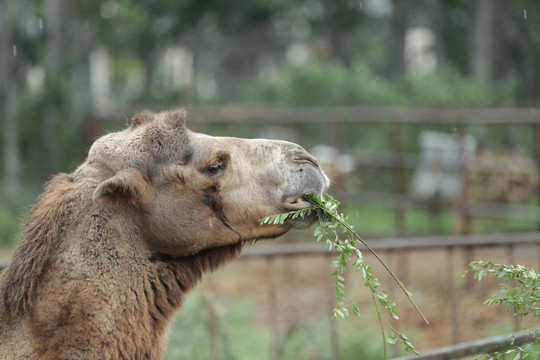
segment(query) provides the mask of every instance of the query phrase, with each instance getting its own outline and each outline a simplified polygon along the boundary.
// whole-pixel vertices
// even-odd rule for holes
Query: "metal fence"
[[[496,249],[503,254],[506,263],[515,263],[519,253],[523,254],[524,248],[530,264],[534,264],[540,267],[540,233],[485,234],[442,236],[405,237],[378,239],[370,242],[370,246],[378,253],[385,254],[387,259],[394,255],[402,257],[400,264],[408,263],[407,257],[412,256],[415,252],[430,251],[444,251],[446,261],[433,270],[446,275],[441,279],[447,289],[448,322],[451,327],[449,344],[457,344],[466,339],[460,335],[465,325],[460,323],[459,316],[460,298],[456,274],[468,268],[467,264],[468,258],[457,259],[455,255],[458,250],[463,250],[467,253],[476,253],[488,249]],[[297,257],[329,255],[327,247],[320,244],[305,244],[284,244],[267,248],[254,247],[245,250],[242,258],[247,259],[261,257],[268,259],[284,257]],[[494,351],[500,349],[501,342],[493,343],[492,347],[488,341],[480,348],[478,341],[470,344],[461,344],[454,354],[446,349],[443,356],[436,352],[425,359],[451,359],[476,353],[473,351]],[[339,337],[336,333],[335,323],[329,322],[330,332],[333,345],[333,359],[339,359]],[[400,266],[399,275],[401,279],[410,279],[407,266]],[[397,292],[397,285],[388,280],[385,284],[390,294]],[[515,331],[519,331],[520,323],[514,320],[512,325]],[[278,290],[271,288],[270,294]],[[333,293],[333,289],[329,287],[328,292]],[[365,248],[361,247],[365,255]],[[459,356],[455,354],[465,354]]]
[[[456,291],[455,274],[464,268],[480,249],[491,248],[504,249],[508,263],[515,263],[517,250],[524,246],[536,246],[536,253],[528,251],[530,256],[536,257],[540,266],[540,237],[538,233],[525,233],[497,235],[479,234],[473,236],[475,219],[484,218],[504,220],[513,219],[526,219],[537,223],[536,228],[540,230],[540,183],[536,183],[536,193],[533,206],[495,202],[481,202],[472,200],[467,181],[467,166],[460,170],[464,186],[457,207],[460,219],[459,235],[450,236],[402,237],[408,233],[406,217],[410,206],[418,203],[408,192],[406,172],[413,170],[418,163],[418,155],[404,152],[405,133],[408,126],[422,126],[431,127],[451,124],[456,127],[457,134],[465,136],[471,127],[479,125],[488,127],[495,126],[510,127],[516,125],[528,127],[534,145],[531,155],[538,170],[540,166],[540,117],[540,111],[535,108],[376,108],[372,107],[296,108],[222,106],[213,108],[189,107],[190,122],[207,124],[222,123],[240,125],[278,124],[282,125],[305,124],[326,124],[328,128],[328,143],[338,149],[342,149],[347,124],[388,124],[391,128],[387,141],[391,148],[386,152],[355,159],[358,167],[390,170],[394,185],[389,193],[379,193],[334,189],[337,198],[348,203],[368,203],[391,208],[394,213],[394,233],[400,237],[380,239],[372,243],[375,249],[389,254],[398,253],[401,258],[400,265],[403,278],[407,279],[408,257],[414,251],[444,249],[447,259],[445,272],[448,290],[449,321],[451,325],[451,343],[456,344],[464,339],[459,338],[462,326],[458,318],[459,298]],[[321,248],[298,244],[279,247],[268,252],[255,249],[246,251],[246,257],[261,256],[269,258],[285,256],[304,256],[326,250]],[[331,329],[333,345],[334,358],[339,359],[339,336],[335,335],[335,329]],[[456,268],[454,258],[457,249],[463,249],[463,267]],[[440,208],[432,212],[434,222]],[[472,279],[468,278],[466,287],[472,287]],[[451,358],[434,355],[428,359]],[[520,325],[514,320],[513,326],[516,331]],[[491,351],[496,349],[483,347],[483,351]],[[433,204],[423,204],[429,207]],[[506,169],[495,170],[502,172]]]
[[[451,338],[448,343],[457,345],[438,350],[428,351],[421,359],[439,360],[444,359],[457,359],[464,356],[493,351],[501,349],[504,344],[503,337],[497,340],[489,339],[460,344],[464,340],[460,334],[464,325],[460,323],[459,314],[460,297],[456,288],[463,285],[457,284],[456,273],[466,268],[465,259],[456,258],[456,252],[465,249],[472,252],[479,252],[486,249],[496,249],[504,254],[507,263],[513,263],[525,251],[530,263],[536,263],[540,268],[540,232],[532,233],[488,234],[384,238],[370,241],[370,246],[378,253],[388,258],[392,255],[411,257],[415,252],[430,251],[444,251],[446,262],[438,266],[437,271],[446,275],[441,281],[446,283],[448,299],[447,304],[449,308],[446,321],[451,325]],[[260,258],[265,259],[270,266],[269,273],[276,264],[271,260],[287,258],[302,258],[320,256],[332,258],[335,254],[328,251],[327,247],[321,244],[313,243],[295,243],[267,246],[255,246],[246,248],[243,252],[240,261]],[[340,359],[340,338],[335,321],[328,322],[333,359]],[[269,293],[274,295],[274,301],[270,306],[277,307],[275,294],[280,290],[279,285],[266,279]],[[216,332],[210,332],[210,343],[218,343],[220,334]],[[401,267],[398,272],[401,279],[408,279],[407,267]],[[389,281],[385,283],[390,294],[397,290],[397,285]],[[273,324],[276,339],[281,338],[280,329]],[[530,336],[520,333],[519,339],[531,340]],[[7,266],[7,260],[0,262],[0,270]],[[513,322],[514,330],[518,331],[520,326],[519,322]],[[333,294],[334,290],[329,282],[328,293]],[[275,355],[275,359],[281,359],[280,355]],[[272,309],[271,313],[276,313],[277,309]],[[274,347],[283,346],[279,342]],[[268,349],[278,354],[276,349]],[[334,306],[332,301],[328,307]],[[360,249],[366,254],[365,248]],[[409,359],[407,356],[399,359]]]

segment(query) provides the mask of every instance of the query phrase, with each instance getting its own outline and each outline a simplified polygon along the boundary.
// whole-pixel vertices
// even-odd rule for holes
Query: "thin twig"
[[[376,311],[378,319],[382,337],[383,342],[383,346],[384,360],[388,359],[387,358],[387,357],[386,335],[384,331],[384,326],[382,321],[382,317],[375,297],[375,292],[372,292],[372,298]]]
[[[383,266],[388,272],[396,282],[405,294],[415,309],[419,314],[427,325],[429,322],[410,295],[410,292],[405,288],[403,284],[378,255],[370,245],[363,239],[347,224],[340,219],[329,212],[326,209],[316,202],[310,200],[311,203],[325,212],[329,216],[336,221],[337,221],[345,228],[360,242],[368,249]]]

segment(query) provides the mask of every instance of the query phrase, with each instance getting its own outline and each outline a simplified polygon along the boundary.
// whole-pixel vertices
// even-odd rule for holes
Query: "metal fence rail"
[[[463,247],[475,249],[489,247],[510,247],[515,248],[521,245],[540,245],[540,232],[530,232],[526,233],[484,234],[433,236],[386,237],[368,240],[372,248],[376,251],[389,251],[400,250],[404,251],[421,250],[430,250]],[[320,255],[328,254],[328,246],[318,243],[279,243],[274,245],[262,245],[247,247],[242,252],[241,259],[245,258],[266,257],[264,258],[295,256]],[[7,267],[9,259],[0,259],[0,271]],[[538,260],[540,266],[540,249],[539,247]],[[359,244],[360,250],[366,250],[363,246]]]
[[[373,239],[368,241],[373,249],[377,251],[384,251],[403,250],[407,251],[416,250],[426,250],[445,249],[451,247],[483,248],[488,247],[516,247],[522,245],[540,245],[540,232],[530,232],[528,233],[488,234],[454,235],[444,236],[425,236],[393,237]],[[249,247],[243,250],[242,257],[268,257],[291,256],[319,255],[328,253],[328,248],[326,245],[314,243],[295,243],[291,244],[279,244],[267,246],[261,246]],[[363,246],[359,244],[360,250],[366,250]]]
[[[527,330],[525,331],[520,331],[509,334],[491,337],[479,340],[457,344],[452,346],[445,347],[423,353],[418,356],[414,355],[398,357],[391,360],[443,360],[458,359],[467,356],[482,354],[487,354],[504,351],[508,349],[529,343],[535,340],[535,332]],[[540,327],[535,330],[540,332]]]

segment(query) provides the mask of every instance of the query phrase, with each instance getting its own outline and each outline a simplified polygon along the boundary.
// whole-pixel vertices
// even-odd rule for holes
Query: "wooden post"
[[[472,220],[469,214],[468,208],[469,204],[469,183],[467,178],[468,174],[467,165],[463,160],[461,171],[462,183],[462,193],[460,205],[461,229],[461,234],[472,234]],[[465,151],[463,142],[467,133],[467,125],[460,123],[458,127],[459,134],[461,138],[460,152],[460,156],[465,157]]]
[[[404,163],[403,153],[404,149],[403,142],[403,125],[398,122],[394,122],[392,125],[391,137],[392,149],[395,162],[393,172],[393,182],[394,192],[399,195],[402,195],[406,193],[406,181],[403,167]],[[394,215],[395,225],[396,232],[398,236],[404,236],[406,233],[406,210],[402,201],[398,200],[396,204]],[[401,197],[397,198],[401,199]]]
[[[209,288],[203,290],[203,294],[204,300],[206,306],[208,318],[207,325],[209,336],[209,343],[211,358],[217,360],[221,359],[221,354],[219,336],[220,331],[219,328],[219,317],[217,313],[215,303],[214,296],[210,290],[211,286],[207,287]]]
[[[0,80],[0,101],[3,105],[0,111],[0,118],[2,121],[2,140],[3,184],[2,193],[6,205],[12,209],[16,208],[20,189],[21,159],[17,110],[19,103],[20,90],[19,85],[21,82],[19,78],[22,73],[17,63],[21,61],[17,57],[17,52],[13,30],[15,19],[21,19],[21,10],[23,5],[18,1],[12,0],[7,0],[0,8],[0,54]]]
[[[332,359],[340,360],[339,340],[338,331],[336,321],[338,320],[328,315],[329,322],[330,342],[332,353]],[[331,290],[327,296],[327,300],[328,314],[331,314],[336,304],[335,295],[335,285],[334,278],[330,276],[330,282]],[[328,253],[326,256],[328,260],[329,265],[333,258],[331,253]]]
[[[330,132],[329,133],[330,137],[329,141],[332,147],[335,148],[341,155],[344,151],[344,145],[345,139],[344,141],[343,125],[338,119],[334,118],[329,124],[330,128]],[[333,186],[339,189],[344,189],[344,181],[342,173],[341,174],[338,170],[332,180],[336,184]]]
[[[508,264],[515,264],[514,248],[514,244],[511,243],[506,247],[507,251]],[[520,320],[519,316],[512,316],[512,322],[514,331],[518,331],[520,327]],[[512,286],[517,286],[517,282],[514,278],[511,281]]]
[[[534,138],[533,137],[535,163],[539,174],[540,172],[540,124],[537,123],[532,125],[532,131]],[[537,204],[540,208],[540,181],[538,181],[536,189]],[[537,228],[540,232],[540,216],[537,224]]]
[[[452,331],[452,341],[454,345],[460,341],[460,329],[458,315],[458,297],[456,291],[457,291],[454,280],[456,275],[455,273],[454,260],[454,247],[448,245],[447,250],[447,283],[449,295],[450,303],[450,319]]]
[[[465,148],[464,143],[467,132],[467,125],[461,122],[458,126],[458,131],[461,138],[460,143],[460,154],[463,158],[461,171],[462,183],[462,194],[460,206],[461,229],[461,233],[465,235],[469,235],[473,232],[472,221],[469,211],[469,191],[468,172],[465,156]],[[473,247],[465,247],[464,259],[465,263],[465,268],[468,268],[469,264],[474,258],[474,251]],[[473,287],[475,283],[472,275],[468,275],[465,279],[465,286],[468,290]]]
[[[279,328],[279,319],[278,317],[279,313],[277,301],[277,296],[273,268],[274,270],[275,259],[272,255],[267,258],[267,274],[269,275],[268,288],[268,296],[270,305],[270,309],[271,323],[273,335],[272,349],[273,359],[275,360],[279,360],[282,358],[283,354],[281,347],[282,343]]]
[[[537,269],[540,269],[540,243],[538,246],[537,244],[538,258]],[[0,263],[0,267],[1,269],[1,265]]]
[[[393,181],[394,193],[399,195],[395,198],[399,199],[395,202],[394,216],[395,231],[397,236],[405,236],[407,232],[406,227],[406,204],[403,203],[402,197],[407,191],[406,180],[404,170],[404,162],[403,153],[404,149],[403,142],[403,125],[398,122],[393,122],[391,129],[391,139],[393,155],[395,160],[393,172]],[[400,278],[404,283],[408,282],[409,262],[408,251],[405,249],[399,253],[397,263],[398,263],[397,267]]]

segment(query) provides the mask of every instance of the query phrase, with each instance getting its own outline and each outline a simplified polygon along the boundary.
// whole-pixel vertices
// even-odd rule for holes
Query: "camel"
[[[167,332],[176,310],[180,308],[186,295],[207,271],[211,271],[237,257],[245,243],[279,237],[293,228],[306,228],[315,221],[313,217],[291,220],[275,225],[259,225],[258,220],[269,215],[311,206],[301,196],[307,192],[321,194],[329,187],[329,181],[314,157],[298,145],[284,141],[214,137],[190,131],[185,124],[186,113],[179,109],[160,113],[144,111],[135,115],[129,127],[122,131],[106,135],[96,140],[89,150],[86,161],[71,174],[59,174],[50,180],[33,207],[10,264],[0,278],[0,359],[162,359],[166,346]]]

